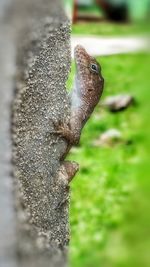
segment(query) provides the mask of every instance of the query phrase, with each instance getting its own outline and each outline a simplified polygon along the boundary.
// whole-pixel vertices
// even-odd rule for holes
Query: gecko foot
[[[54,125],[55,130],[51,133],[54,133],[59,135],[65,138],[70,144],[74,144],[75,143],[74,138],[74,133],[73,135],[72,131],[70,127],[70,124],[65,122],[59,122],[56,124],[57,123],[53,123]]]

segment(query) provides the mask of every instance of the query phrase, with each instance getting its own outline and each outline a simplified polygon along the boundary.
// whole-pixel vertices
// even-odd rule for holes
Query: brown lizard
[[[91,57],[81,45],[77,45],[75,49],[75,53],[76,73],[75,78],[74,87],[71,93],[71,112],[70,119],[69,123],[61,123],[57,125],[57,129],[55,133],[59,134],[66,139],[68,143],[68,147],[66,152],[62,159],[64,159],[69,151],[72,145],[78,144],[80,137],[82,129],[87,121],[91,115],[95,107],[98,103],[103,91],[104,81],[103,77],[102,77],[100,64],[96,60],[95,58]],[[68,174],[68,180],[70,181],[78,170],[78,164],[66,161],[63,163],[65,170]]]
[[[95,58],[91,57],[81,45],[77,45],[75,49],[75,53],[76,71],[74,87],[71,93],[71,114],[69,123],[64,123],[57,126],[58,128],[57,133],[66,138],[70,145],[78,144],[80,137],[82,128],[91,115],[95,107],[98,103],[103,91],[104,81],[103,77],[102,77],[100,64],[96,60]]]

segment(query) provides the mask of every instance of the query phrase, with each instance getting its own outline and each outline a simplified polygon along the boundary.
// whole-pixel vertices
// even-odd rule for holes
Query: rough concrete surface
[[[20,30],[18,37],[17,70],[17,81],[16,94],[13,109],[13,121],[12,125],[13,141],[13,160],[15,181],[16,183],[15,189],[17,197],[16,204],[18,218],[19,240],[19,253],[24,253],[41,255],[56,254],[53,252],[66,247],[69,241],[68,204],[69,193],[68,188],[68,183],[63,174],[58,173],[60,166],[60,160],[64,153],[67,145],[65,141],[56,134],[51,134],[54,129],[54,123],[69,116],[69,100],[65,89],[65,85],[70,67],[70,48],[69,37],[70,31],[69,24],[59,5],[59,1],[55,1],[55,5],[52,1],[32,1],[32,5],[27,1],[23,7],[24,23]]]
[[[2,231],[0,255],[0,266],[47,266],[66,266],[66,247],[69,241],[69,224],[68,220],[69,190],[67,178],[67,173],[62,169],[60,160],[65,152],[67,145],[66,141],[57,135],[52,133],[54,126],[53,122],[69,118],[70,110],[70,105],[65,86],[70,67],[70,26],[58,0],[54,2],[47,0],[43,0],[22,1],[14,0],[12,7],[9,11],[13,19],[12,28],[10,24],[1,23],[0,28],[0,47],[1,51],[0,55],[1,65],[0,79],[1,83],[0,90],[1,94],[0,103],[0,142],[1,149],[0,152],[1,191],[0,198],[1,217],[0,226]],[[12,133],[13,153],[13,179],[11,175],[11,143],[10,128]],[[16,83],[14,87],[15,61],[15,53],[17,57]],[[4,22],[6,18],[2,12],[0,19]],[[2,3],[3,10],[6,10],[6,4]],[[11,106],[13,97],[14,97],[12,111]],[[16,212],[14,214],[14,198]],[[9,246],[11,255],[9,257]],[[18,255],[14,254],[16,249]],[[14,188],[14,195],[11,193]]]

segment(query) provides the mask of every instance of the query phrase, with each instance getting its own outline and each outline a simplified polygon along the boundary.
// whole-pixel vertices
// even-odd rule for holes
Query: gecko
[[[69,123],[62,122],[57,125],[55,125],[56,131],[55,133],[59,134],[61,137],[65,138],[68,143],[67,151],[63,157],[64,160],[72,145],[76,145],[79,143],[81,132],[85,124],[90,117],[94,109],[98,103],[102,94],[104,85],[104,79],[101,72],[101,67],[95,58],[89,55],[85,49],[85,48],[80,45],[76,45],[74,52],[74,55],[76,67],[76,72],[74,82],[74,86],[72,91],[70,95],[71,105],[71,112],[70,119]],[[63,164],[63,171],[67,172],[68,176],[68,180],[71,181],[78,169],[78,164],[74,162],[65,161]]]
[[[81,132],[86,122],[90,117],[94,109],[98,103],[102,94],[104,85],[104,78],[102,77],[100,64],[97,62],[95,58],[91,57],[81,45],[76,45],[74,54],[76,66],[76,71],[74,85],[73,89],[70,96],[71,100],[71,112],[70,119],[69,123],[60,123],[57,127],[57,133],[64,137],[70,145],[77,145],[80,139]]]

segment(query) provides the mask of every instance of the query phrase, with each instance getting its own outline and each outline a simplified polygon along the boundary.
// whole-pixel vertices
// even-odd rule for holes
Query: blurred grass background
[[[77,161],[80,165],[80,170],[71,184],[71,199],[70,218],[71,230],[70,253],[70,267],[97,267],[101,266],[106,267],[134,267],[149,266],[148,249],[150,242],[148,238],[149,232],[148,220],[149,218],[146,205],[149,191],[148,172],[146,161],[148,157],[147,149],[149,145],[149,141],[147,133],[149,132],[148,109],[150,96],[148,79],[148,70],[150,62],[149,56],[146,52],[133,54],[115,55],[104,57],[96,57],[102,66],[102,72],[105,79],[105,88],[102,100],[108,95],[124,93],[128,93],[134,96],[136,101],[136,105],[122,112],[113,114],[103,109],[98,105],[93,115],[84,128],[79,146],[72,149],[70,154],[69,159]],[[99,23],[99,27],[92,23],[86,24],[81,23],[73,26],[73,33],[93,33],[97,35],[121,35],[129,33],[145,33],[146,27],[133,25],[120,25],[105,23]],[[110,128],[115,128],[120,130],[126,142],[113,147],[102,147],[94,146],[93,143],[100,135],[103,132]],[[67,84],[71,87],[75,70],[74,62],[72,62],[72,71]]]

